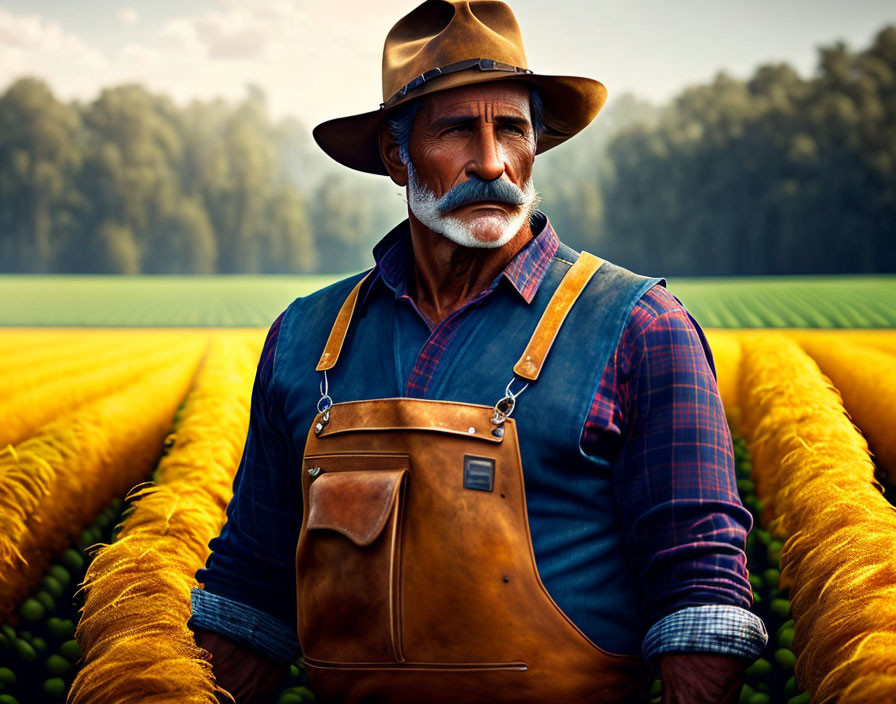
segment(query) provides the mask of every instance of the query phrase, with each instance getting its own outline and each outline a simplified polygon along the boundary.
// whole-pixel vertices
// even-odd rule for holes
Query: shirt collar
[[[546,215],[538,210],[532,221],[533,237],[513,258],[489,288],[495,288],[502,278],[506,279],[526,303],[530,303],[544,278],[549,264],[559,247],[559,240]],[[368,292],[378,279],[398,297],[408,294],[408,277],[411,270],[413,254],[410,239],[409,220],[404,220],[381,239],[373,249],[377,272]]]

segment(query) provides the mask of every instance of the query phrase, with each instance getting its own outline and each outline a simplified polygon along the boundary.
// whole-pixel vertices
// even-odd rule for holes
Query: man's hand
[[[749,664],[747,660],[732,656],[707,653],[684,653],[660,655],[660,675],[663,685],[662,704],[737,704],[743,684],[745,671]]]
[[[270,660],[253,649],[238,643],[222,635],[196,627],[194,631],[196,644],[213,654],[211,662],[216,682],[233,696],[237,704],[265,704],[272,701],[279,690],[289,665]],[[216,696],[220,702],[231,702],[226,696],[218,692]]]

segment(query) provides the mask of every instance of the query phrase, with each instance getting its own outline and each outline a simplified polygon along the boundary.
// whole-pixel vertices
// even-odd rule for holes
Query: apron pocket
[[[402,477],[406,470],[333,472],[323,474],[311,484],[309,492],[309,512],[306,530],[321,529],[331,529],[343,535],[360,547],[367,547],[380,535],[393,510]]]
[[[303,652],[312,658],[345,662],[401,662],[399,595],[401,559],[401,526],[407,470],[407,457],[389,457],[391,469],[381,468],[386,458],[371,456],[369,464],[377,469],[355,469],[365,458],[353,455],[340,462],[339,456],[328,457],[321,473],[306,486],[307,514],[300,536],[296,557],[297,577],[298,633]]]

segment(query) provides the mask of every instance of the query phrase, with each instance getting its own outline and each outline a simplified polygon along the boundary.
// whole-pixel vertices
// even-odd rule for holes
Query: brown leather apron
[[[596,646],[566,616],[547,593],[537,572],[529,530],[522,468],[514,419],[509,418],[518,392],[511,391],[493,407],[444,401],[394,398],[333,404],[322,384],[322,404],[307,437],[302,470],[303,521],[296,554],[298,633],[309,678],[322,703],[363,702],[415,703],[634,702],[646,699],[647,677],[640,658],[609,653]],[[584,252],[562,280],[514,372],[530,382],[536,379],[564,317],[602,261]],[[317,370],[325,373],[336,364],[363,280],[352,292],[339,312]]]

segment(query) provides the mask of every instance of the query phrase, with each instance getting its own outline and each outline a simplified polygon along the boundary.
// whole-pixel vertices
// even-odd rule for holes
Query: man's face
[[[538,195],[531,182],[536,146],[536,137],[531,123],[528,88],[521,84],[493,82],[485,84],[463,87],[431,95],[426,98],[415,120],[409,143],[409,204],[414,215],[429,228],[464,246],[477,247],[501,247],[518,232],[538,203]]]

